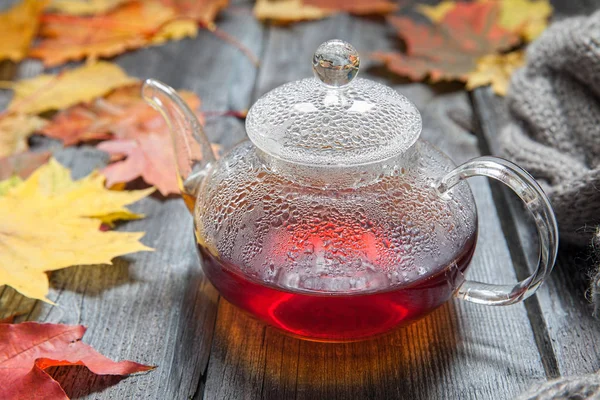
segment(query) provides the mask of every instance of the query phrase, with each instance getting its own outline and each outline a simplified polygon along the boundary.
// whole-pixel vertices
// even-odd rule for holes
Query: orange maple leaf
[[[384,14],[390,13],[398,8],[398,5],[387,0],[354,0],[350,1],[346,0],[302,0],[305,5],[318,7],[324,9],[338,11],[344,11],[361,15]]]
[[[17,62],[21,61],[26,55],[32,40],[33,40],[38,29],[39,21],[39,17],[47,3],[45,0],[25,0],[14,5],[11,9],[0,13],[0,44],[0,60],[8,59]]]
[[[161,0],[163,4],[167,5],[176,10],[176,11],[180,17],[194,20],[205,26],[211,26],[220,10],[225,8],[229,5],[229,0]]]
[[[145,103],[140,96],[140,84],[118,88],[106,97],[97,99],[89,104],[81,104],[58,113],[40,132],[45,135],[63,140],[66,146],[85,141],[110,138],[114,139],[99,143],[98,148],[111,154],[116,161],[103,170],[109,187],[117,183],[128,182],[140,177],[146,182],[155,186],[164,195],[180,192],[176,177],[175,159],[169,129],[160,114]],[[200,99],[191,92],[181,91],[180,94],[193,111],[200,107]],[[202,121],[203,117],[198,111],[197,116]]]
[[[389,13],[397,9],[398,5],[388,0],[354,0],[350,1],[346,0],[257,0],[253,11],[256,17],[261,20],[269,20],[278,24],[286,24],[297,21],[322,19],[336,12],[348,12],[361,15],[380,15]]]
[[[79,60],[86,58],[112,57],[129,49],[139,48],[151,43],[153,36],[159,33],[161,28],[176,17],[176,11],[155,0],[148,0],[143,2],[136,1],[127,3],[104,15],[88,16],[81,16],[54,14],[46,14],[42,16],[40,34],[43,38],[38,45],[31,50],[29,56],[43,60],[45,66],[55,66],[65,62]]]
[[[440,22],[429,24],[419,24],[407,17],[391,16],[387,19],[396,29],[398,34],[406,43],[406,53],[388,52],[376,52],[371,57],[385,62],[391,71],[415,80],[421,80],[428,76],[430,81],[453,80],[467,81],[469,75],[476,67],[478,59],[486,55],[510,48],[519,42],[519,36],[501,27],[499,23],[500,10],[498,2],[478,2],[474,3],[456,3],[452,9],[446,12]]]

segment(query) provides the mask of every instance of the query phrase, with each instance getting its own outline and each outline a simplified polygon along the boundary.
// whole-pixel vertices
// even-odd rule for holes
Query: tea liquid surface
[[[219,259],[201,246],[198,246],[205,274],[225,299],[275,327],[303,338],[321,341],[351,341],[365,339],[385,332],[420,318],[449,300],[456,289],[463,281],[463,273],[471,260],[475,247],[475,236],[455,261],[441,269],[435,274],[405,285],[380,286],[375,290],[336,291],[332,292],[282,287],[240,274],[240,267]],[[324,274],[321,278],[325,281],[331,277]]]

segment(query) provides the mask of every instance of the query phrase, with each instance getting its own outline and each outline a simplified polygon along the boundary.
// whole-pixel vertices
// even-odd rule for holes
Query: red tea
[[[471,260],[475,247],[475,235],[473,235],[455,260],[445,266],[440,267],[433,274],[402,284],[391,285],[387,287],[378,286],[376,290],[335,291],[296,289],[262,281],[241,273],[242,267],[219,259],[199,245],[199,252],[203,262],[203,269],[209,279],[225,299],[273,326],[297,336],[318,341],[346,341],[359,340],[380,334],[419,318],[430,312],[448,300],[463,280],[463,273]],[[319,279],[325,281],[330,277],[324,273]]]

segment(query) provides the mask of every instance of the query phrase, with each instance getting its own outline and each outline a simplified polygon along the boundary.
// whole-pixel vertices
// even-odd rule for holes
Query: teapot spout
[[[157,80],[147,79],[142,86],[142,98],[162,115],[168,126],[172,137],[179,185],[180,189],[189,208],[192,209],[202,178],[206,175],[207,167],[216,160],[210,144],[205,134],[202,126],[193,112],[173,88]]]

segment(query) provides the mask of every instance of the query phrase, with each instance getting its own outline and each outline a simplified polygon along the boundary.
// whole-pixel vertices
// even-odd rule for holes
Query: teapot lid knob
[[[327,86],[334,87],[342,87],[348,84],[355,78],[359,71],[360,59],[359,55],[355,48],[350,44],[339,39],[335,39],[324,42],[320,45],[315,52],[313,58],[313,70],[316,77]]]

